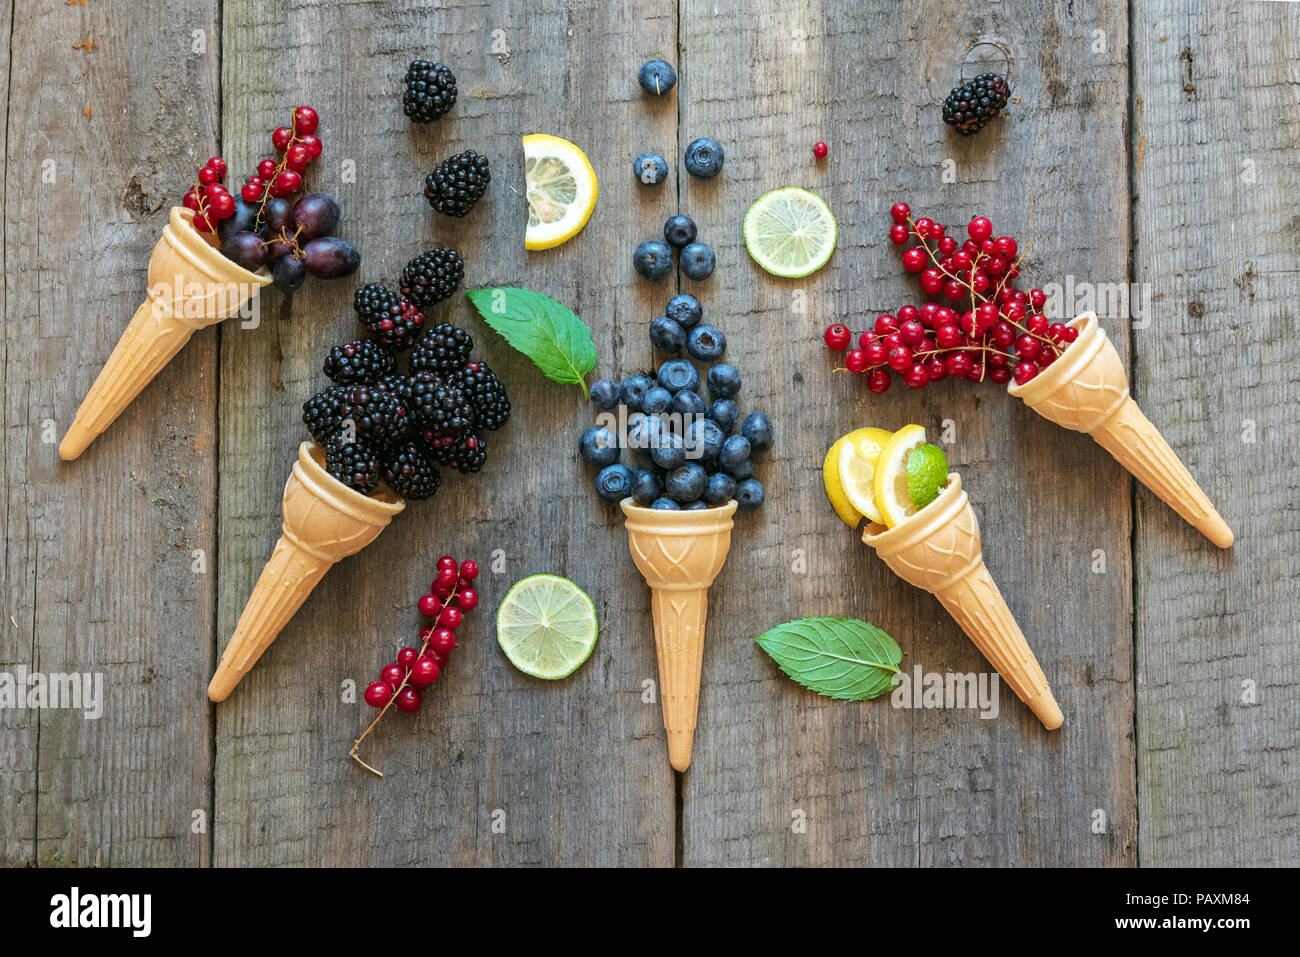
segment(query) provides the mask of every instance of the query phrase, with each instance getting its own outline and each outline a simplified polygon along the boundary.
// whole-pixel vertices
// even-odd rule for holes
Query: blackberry
[[[431,207],[440,212],[455,217],[464,217],[483,195],[490,181],[489,159],[469,149],[444,161],[426,177],[424,194]]]
[[[324,372],[334,382],[341,385],[371,384],[394,372],[396,365],[396,358],[391,351],[374,341],[359,339],[333,348],[324,362]]]
[[[366,445],[358,442],[347,442],[341,437],[336,437],[325,444],[326,470],[331,476],[343,484],[362,493],[369,493],[379,482],[381,475],[381,467],[379,459]]]
[[[430,371],[445,375],[461,370],[468,359],[473,347],[472,337],[465,331],[447,322],[442,322],[431,327],[417,344],[410,357],[410,372]]]
[[[414,122],[427,124],[439,119],[448,112],[457,100],[456,78],[449,68],[441,64],[422,60],[413,60],[409,65],[404,78],[405,90],[402,97],[403,111]]]
[[[466,394],[474,411],[475,425],[480,428],[495,431],[509,421],[511,406],[504,385],[486,363],[476,360],[466,362],[462,370],[454,375],[453,380]]]
[[[454,293],[464,274],[464,260],[454,248],[441,245],[423,253],[409,261],[402,273],[400,287],[402,296],[421,307],[431,306],[448,298]]]
[[[407,375],[397,374],[392,374],[382,377],[373,383],[372,388],[381,392],[391,393],[399,398],[405,403],[409,402],[409,383]]]
[[[944,123],[954,127],[963,136],[972,135],[984,127],[988,121],[996,117],[1007,105],[1010,92],[1009,85],[1004,78],[993,73],[984,73],[954,88],[943,104],[942,114]]]
[[[362,385],[350,389],[345,396],[347,404],[347,418],[354,423],[356,435],[373,448],[382,449],[395,445],[406,436],[412,424],[405,400],[394,394]]]
[[[472,427],[474,411],[465,392],[455,384],[430,371],[422,371],[409,376],[411,412],[417,426],[424,431],[426,440],[456,438],[465,434]]]
[[[380,284],[371,283],[358,288],[354,298],[354,309],[365,328],[380,344],[396,351],[403,351],[412,346],[419,335],[424,323],[424,316],[412,303]]]
[[[303,420],[314,440],[321,443],[327,442],[341,427],[345,418],[350,414],[346,397],[350,389],[342,386],[334,386],[315,395],[303,404]]]
[[[416,443],[409,442],[398,448],[385,466],[385,478],[390,487],[405,499],[427,499],[437,492],[440,484],[440,475],[429,458]]]
[[[434,456],[438,463],[446,467],[451,468],[462,474],[468,474],[480,471],[486,461],[487,453],[487,442],[473,433],[449,442],[445,441],[430,444]]]

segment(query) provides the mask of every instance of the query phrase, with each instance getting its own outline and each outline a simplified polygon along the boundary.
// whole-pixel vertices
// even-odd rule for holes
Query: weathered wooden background
[[[13,0],[0,4],[4,233],[3,612],[0,668],[103,673],[107,711],[98,721],[65,711],[0,710],[0,863],[11,865],[471,864],[730,865],[773,864],[1294,864],[1300,856],[1297,775],[1300,336],[1295,335],[1300,217],[1300,4],[1172,0],[830,4],[827,0],[521,3]],[[261,327],[204,330],[80,461],[59,463],[55,442],[143,294],[149,251],[197,165],[219,151],[239,174],[269,150],[269,133],[300,102],[319,108],[326,151],[310,182],[344,202],[343,234],[364,249],[360,281],[393,281],[408,257],[441,240],[465,254],[468,286],[523,284],[568,302],[593,326],[604,375],[620,375],[650,363],[646,328],[672,290],[634,276],[629,252],[681,209],[719,253],[715,277],[694,286],[747,378],[746,399],[777,422],[779,444],[763,471],[768,507],[740,520],[730,561],[714,588],[694,767],[680,778],[667,765],[658,705],[642,703],[642,681],[656,676],[646,589],[628,559],[620,520],[596,501],[572,447],[592,409],[541,377],[478,321],[460,296],[433,311],[465,325],[510,387],[516,411],[477,480],[450,476],[434,501],[413,504],[372,547],[337,567],[233,697],[213,708],[203,690],[279,528],[279,499],[327,345],[354,335],[350,281],[264,295]],[[1140,401],[1238,533],[1231,552],[1211,547],[1085,437],[1061,431],[990,386],[950,383],[877,397],[829,366],[818,333],[837,318],[855,328],[917,296],[885,239],[888,205],[899,199],[950,224],[980,213],[1032,244],[1029,273],[1040,280],[1144,284],[1152,300],[1147,322],[1107,319]],[[819,467],[828,442],[853,426],[954,423],[950,453],[981,519],[986,557],[1058,695],[1067,723],[1052,735],[1006,692],[1000,718],[819,699],[785,679],[749,639],[770,625],[809,612],[867,617],[899,639],[908,669],[985,671],[983,660],[932,599],[898,582],[825,506]],[[366,754],[389,774],[376,780],[345,756],[370,709],[340,701],[345,680],[367,681],[416,631],[414,601],[443,551],[484,561],[504,549],[505,573],[488,575],[453,662],[417,718],[386,717]],[[603,629],[595,655],[573,678],[552,685],[522,677],[498,653],[491,622],[507,584],[537,570],[569,575],[592,593]],[[553,252],[524,252],[520,133],[568,136],[587,151],[601,179],[601,202],[583,235]],[[775,281],[751,264],[739,235],[742,212],[764,190],[793,183],[819,191],[838,215],[841,243],[829,267],[801,282]],[[1015,104],[1007,119],[970,141],[949,134],[937,115],[970,44],[986,38],[1010,51]],[[467,220],[434,219],[418,192],[434,161],[469,146],[492,157],[493,186]],[[405,63],[418,55],[448,62],[461,82],[457,108],[435,128],[411,129],[396,103]],[[700,134],[724,144],[727,166],[712,182],[679,174],[655,191],[632,182],[630,157],[650,149],[672,158]],[[677,61],[680,86],[661,102],[641,96],[634,71],[652,55]],[[831,143],[829,160],[812,162],[815,140]]]

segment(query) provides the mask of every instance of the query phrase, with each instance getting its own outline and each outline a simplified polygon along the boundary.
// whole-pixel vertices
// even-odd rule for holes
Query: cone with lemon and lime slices
[[[957,473],[948,473],[941,450],[925,443],[925,430],[913,424],[891,435],[883,430],[860,430],[842,438],[835,453],[838,467],[832,477],[827,456],[827,493],[838,512],[852,528],[858,524],[843,510],[844,504],[869,520],[862,538],[900,578],[933,594],[1013,690],[1050,731],[1060,727],[1064,719],[1039,664],[984,563],[978,523]]]
[[[660,510],[642,507],[629,498],[621,501],[632,559],[650,587],[664,722],[671,766],[681,772],[690,766],[698,710],[708,590],[723,566],[729,550],[736,501],[701,510]]]
[[[1133,475],[1212,542],[1223,549],[1234,544],[1233,533],[1175,453],[1130,396],[1127,379],[1119,356],[1093,312],[1085,312],[1068,324],[1078,330],[1078,336],[1057,360],[1024,384],[1012,384],[1007,391],[1044,417],[1065,428],[1089,434]]]

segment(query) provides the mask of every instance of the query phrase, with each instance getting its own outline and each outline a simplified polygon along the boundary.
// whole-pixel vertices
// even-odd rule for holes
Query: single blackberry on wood
[[[460,437],[472,427],[474,411],[463,389],[430,371],[422,371],[409,375],[410,389],[410,408],[416,424],[425,434],[426,440]]]
[[[371,335],[384,346],[400,352],[410,347],[419,336],[424,324],[424,316],[415,305],[378,283],[371,283],[358,288],[354,298],[354,307],[359,319]]]
[[[334,382],[341,385],[371,384],[394,372],[396,365],[396,358],[392,352],[379,343],[371,340],[358,339],[333,348],[324,362],[324,372]]]
[[[1010,92],[1009,85],[1004,78],[993,73],[983,73],[953,89],[943,104],[943,122],[955,128],[963,136],[971,135],[979,131],[1007,105]]]
[[[402,273],[400,287],[402,296],[421,307],[431,306],[450,297],[464,278],[464,261],[455,249],[445,245],[441,245],[422,253],[408,262]]]
[[[446,375],[462,370],[474,346],[472,337],[464,330],[444,321],[431,327],[417,344],[410,357],[410,368],[411,372],[431,371]]]
[[[489,159],[469,149],[442,162],[426,177],[424,194],[430,205],[439,212],[456,217],[462,217],[469,213],[483,195],[490,180]]]
[[[427,124],[439,119],[451,109],[457,98],[456,78],[450,69],[441,64],[418,59],[410,62],[404,78],[405,89],[402,98],[404,112],[414,122]]]
[[[441,465],[453,469],[462,474],[468,474],[480,471],[486,461],[487,453],[487,442],[476,434],[470,434],[447,442],[441,442],[430,445],[434,457]]]
[[[344,424],[350,419],[354,423],[356,435],[374,449],[383,449],[394,445],[404,438],[410,429],[411,421],[405,400],[394,394],[367,386],[355,386],[346,394],[347,414]]]
[[[381,465],[379,459],[370,448],[360,442],[349,442],[339,435],[325,444],[326,470],[334,478],[343,484],[362,493],[369,493],[379,482],[381,475]]]
[[[306,402],[303,407],[303,420],[314,440],[321,443],[327,442],[342,426],[344,420],[350,414],[347,399],[350,388],[342,386],[335,386],[318,393]]]
[[[474,410],[476,426],[489,430],[497,430],[509,420],[511,407],[504,385],[486,363],[475,359],[465,363],[462,369],[454,375],[453,379],[467,395]]]
[[[426,499],[435,494],[440,484],[440,474],[419,444],[408,442],[397,449],[385,466],[387,482],[393,490],[407,499]]]

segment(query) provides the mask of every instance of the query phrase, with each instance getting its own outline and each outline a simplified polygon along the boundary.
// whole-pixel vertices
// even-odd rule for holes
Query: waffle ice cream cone
[[[1049,420],[1068,429],[1087,433],[1139,480],[1217,546],[1225,549],[1234,543],[1234,535],[1172,449],[1129,395],[1128,382],[1119,356],[1093,312],[1085,312],[1069,324],[1079,330],[1078,337],[1057,360],[1024,385],[1012,385],[1008,391]]]
[[[728,554],[736,502],[704,510],[680,511],[656,510],[638,506],[629,498],[621,502],[632,558],[651,589],[662,706],[671,766],[684,772],[690,765],[698,709],[708,590],[721,569]]]
[[[869,523],[862,538],[898,576],[933,594],[1016,694],[1050,731],[1060,727],[1064,719],[1040,666],[983,561],[978,523],[957,474],[951,473],[943,493],[915,515],[891,529]]]
[[[280,633],[332,565],[370,544],[406,504],[383,483],[368,496],[342,485],[325,471],[323,448],[314,442],[304,442],[285,488],[282,505],[283,532],[248,601],[207,692],[212,701],[224,700]]]
[[[175,206],[152,255],[148,271],[149,291],[147,300],[140,306],[80,406],[73,422],[58,448],[62,460],[78,458],[183,347],[195,331],[233,315],[271,279],[264,270],[254,274],[228,260],[192,227],[193,211]]]

